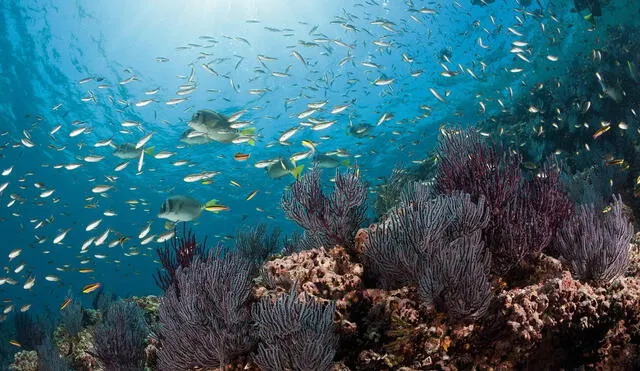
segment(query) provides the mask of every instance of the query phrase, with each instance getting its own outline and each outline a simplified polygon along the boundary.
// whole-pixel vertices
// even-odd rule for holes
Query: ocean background
[[[0,170],[14,168],[0,183],[10,182],[0,196],[0,277],[9,277],[18,283],[0,285],[1,306],[31,304],[30,313],[55,312],[69,294],[89,306],[91,297],[80,292],[85,285],[96,282],[120,296],[161,294],[152,277],[158,266],[154,242],[142,247],[137,235],[151,221],[151,234],[163,234],[165,221],[156,217],[162,203],[170,195],[189,195],[203,202],[214,198],[231,210],[209,213],[188,224],[200,238],[231,245],[238,230],[263,223],[288,233],[301,230],[285,217],[279,205],[282,192],[295,178],[272,179],[254,163],[307,150],[300,141],[311,140],[319,153],[342,150],[351,166],[356,165],[372,189],[397,166],[412,166],[429,160],[441,127],[470,126],[500,112],[499,98],[507,109],[537,83],[553,79],[572,81],[571,63],[589,60],[592,49],[606,44],[605,29],[637,23],[639,5],[633,1],[611,1],[595,29],[572,9],[572,1],[541,0],[524,7],[514,0],[498,0],[488,6],[474,6],[468,1],[290,1],[286,0],[130,1],[8,1],[0,2]],[[245,110],[240,120],[252,121],[258,135],[256,143],[187,145],[179,141],[193,113],[206,108],[228,115]],[[135,143],[147,133],[154,133],[147,147],[177,153],[167,160],[146,156],[142,173],[136,174],[136,158],[124,171],[113,171],[122,160],[113,156],[111,147],[94,147],[95,142],[111,138],[115,144]],[[311,103],[327,100],[327,106],[313,117],[338,121],[328,129],[315,131],[305,126],[284,145],[277,142],[280,134],[304,121],[296,117]],[[85,254],[80,251],[84,241],[110,230],[108,241],[129,236],[121,247],[91,246]],[[182,104],[166,105],[192,73],[198,88]],[[460,71],[460,66],[475,72],[443,77],[440,54],[447,47],[451,52],[449,70]],[[186,183],[184,176],[204,171],[218,171],[211,184]],[[516,39],[528,43],[530,64],[508,51]],[[349,134],[349,123],[374,125],[369,136],[358,138]],[[90,192],[98,184],[114,185],[102,195]],[[120,126],[124,120],[138,121],[142,130]],[[331,115],[330,108],[352,102],[341,114]],[[70,230],[61,244],[53,244],[53,238],[66,229]],[[82,160],[91,154],[106,157],[93,164]],[[251,154],[247,161],[234,161],[234,152]],[[103,218],[96,230],[84,231],[88,223]],[[29,277],[35,277],[35,286],[27,291],[22,286]],[[69,133],[81,126],[88,127],[84,133],[70,138]],[[70,171],[58,165],[81,163],[80,168]],[[15,248],[23,251],[10,262],[7,256]],[[373,82],[380,78],[394,79],[382,87]],[[325,181],[335,175],[334,168],[323,171]],[[50,197],[39,197],[44,189],[56,189]],[[428,88],[434,88],[447,102],[440,102]],[[35,224],[48,217],[52,221],[35,230]],[[60,282],[45,281],[45,275],[58,275]],[[304,57],[306,66],[291,54],[294,50]],[[313,166],[309,158],[300,162],[307,170]],[[139,107],[135,103],[152,98],[151,104]],[[268,89],[262,94],[250,94],[249,89]],[[190,165],[174,166],[176,160],[188,160]],[[377,125],[386,112],[394,117]],[[361,62],[373,62],[381,68],[366,67]],[[288,72],[288,77],[272,76],[273,72]],[[253,190],[260,190],[252,200],[245,200]],[[30,136],[33,148],[20,142]],[[13,271],[22,262],[26,266],[18,274]],[[79,268],[93,268],[92,273],[79,273]],[[202,68],[206,62],[219,76]],[[103,216],[105,210],[115,211],[117,216]],[[389,30],[374,21],[385,20]],[[522,37],[508,31],[515,26]],[[118,176],[112,184],[106,176]],[[144,92],[159,89],[154,96]],[[259,54],[275,60],[258,59]]]

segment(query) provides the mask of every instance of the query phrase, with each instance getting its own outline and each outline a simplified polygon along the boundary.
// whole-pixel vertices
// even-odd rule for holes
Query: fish
[[[124,143],[119,145],[114,148],[113,155],[121,159],[125,159],[129,160],[132,159],[139,158],[141,152],[145,152],[146,154],[153,155],[154,147],[150,147],[145,149],[139,148],[138,149],[136,144],[128,143]]]
[[[63,310],[71,303],[72,299],[70,298],[65,298],[65,299],[62,304],[61,304],[59,309],[62,310]]]
[[[189,129],[181,135],[180,141],[187,144],[191,145],[195,145],[206,144],[211,142],[214,140],[205,134],[206,133],[199,132],[193,129]]]
[[[351,125],[348,132],[358,138],[362,138],[368,136],[371,131],[374,127],[372,125],[363,123],[361,124]]]
[[[139,239],[143,239],[147,236],[151,229],[151,222],[149,222],[145,228],[139,233],[138,237]]]
[[[278,140],[281,143],[285,142],[298,132],[301,128],[302,127],[294,127],[287,130],[282,134],[281,135]]]
[[[241,153],[235,153],[234,155],[234,159],[237,161],[244,161],[248,160],[250,156],[249,154]]]
[[[85,285],[82,290],[82,293],[87,294],[92,292],[100,288],[101,286],[102,285],[98,282],[94,283],[93,283]]]
[[[103,244],[106,240],[107,239],[110,232],[110,229],[107,229],[104,233],[94,240],[94,244],[95,246],[99,246]]]
[[[231,122],[226,117],[219,113],[209,110],[198,110],[192,117],[188,124],[188,126],[196,131],[204,134],[212,140],[222,143],[231,143],[236,139],[242,135],[249,135],[254,133],[255,129],[251,128],[247,128],[242,131],[231,127]],[[238,116],[237,119],[241,113],[237,113],[233,115]]]
[[[268,176],[273,179],[278,179],[283,177],[287,175],[293,175],[297,180],[304,168],[304,165],[300,165],[296,166],[288,159],[281,157],[266,168]]]
[[[158,217],[164,219],[174,222],[174,223],[192,221],[200,217],[203,210],[212,211],[220,211],[216,207],[221,205],[217,205],[217,200],[211,200],[204,204],[189,196],[179,195],[169,197],[162,203]]]
[[[58,277],[54,275],[47,275],[46,277],[45,275],[45,280],[49,281],[50,282],[58,282],[60,281],[59,277]]]
[[[99,185],[92,188],[92,193],[103,193],[109,191],[112,187],[113,186],[105,185]]]
[[[168,240],[174,237],[175,235],[175,231],[173,230],[169,231],[168,231],[158,236],[156,240],[157,243],[163,243]]]
[[[66,229],[54,238],[53,243],[55,244],[59,244],[63,241],[67,234],[71,229]]]
[[[29,290],[34,287],[35,283],[35,278],[34,276],[30,276],[25,282],[22,289]]]
[[[23,249],[13,249],[8,255],[9,261],[11,261],[16,258],[21,254],[22,250]]]
[[[245,200],[248,201],[252,199],[259,191],[260,190],[255,190],[253,191],[247,196]]]
[[[330,168],[336,168],[342,164],[339,160],[332,156],[330,156],[326,154],[316,154],[316,155],[313,160],[314,163],[317,167],[329,169]],[[348,164],[346,161],[344,164]]]
[[[175,155],[177,153],[173,152],[165,151],[161,151],[154,155],[154,158],[157,159],[164,159],[169,158]]]
[[[446,103],[446,101],[435,89],[431,88],[429,88],[429,90],[436,99],[443,103]]]
[[[610,130],[611,126],[610,125],[606,125],[597,130],[592,136],[592,137],[594,140],[596,139],[603,134]]]
[[[142,138],[136,143],[135,148],[137,150],[143,148],[149,140],[150,140],[154,133],[149,133]]]
[[[96,228],[102,221],[102,219],[98,219],[88,224],[85,229],[86,231],[90,231]]]

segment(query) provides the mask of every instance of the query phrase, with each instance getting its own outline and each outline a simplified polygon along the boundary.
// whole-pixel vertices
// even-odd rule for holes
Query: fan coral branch
[[[195,260],[189,267],[179,268],[176,274],[177,285],[169,287],[162,300],[159,311],[159,324],[158,337],[163,347],[158,351],[158,360],[161,369],[178,370],[201,368],[223,367],[239,356],[249,352],[254,343],[250,330],[251,264],[233,254],[228,254],[221,259],[218,251],[206,260]]]
[[[557,248],[564,258],[568,260],[573,274],[578,278],[584,280],[591,280],[601,283],[611,282],[624,274],[629,262],[629,245],[633,232],[633,226],[623,214],[623,204],[621,198],[614,196],[613,208],[607,214],[601,214],[592,206],[581,206],[577,214],[572,218],[564,223],[557,236]]]
[[[334,191],[329,197],[323,193],[320,182],[320,170],[316,168],[304,175],[292,185],[291,189],[283,194],[281,205],[287,217],[293,220],[307,231],[313,234],[323,234],[329,243],[352,247],[355,233],[360,225],[364,220],[364,216],[366,209],[365,201],[367,196],[367,187],[359,181],[358,171],[350,171],[344,175],[336,171],[335,187]]]
[[[260,265],[272,254],[278,252],[280,248],[279,243],[279,237],[282,230],[275,229],[269,234],[267,232],[267,228],[266,224],[261,224],[255,227],[241,230],[237,233],[236,244],[236,248],[235,252],[256,266]]]
[[[95,333],[95,349],[97,357],[106,371],[126,371],[140,370],[144,369],[145,357],[144,346],[149,330],[144,318],[144,312],[134,303],[119,301],[112,304],[107,311],[102,322],[97,325]]]
[[[422,269],[422,275],[419,281],[419,294],[426,303],[434,305],[440,310],[447,313],[450,317],[456,320],[474,320],[481,317],[487,312],[492,296],[489,283],[490,253],[484,249],[484,244],[481,239],[481,231],[479,230],[472,234],[458,238],[448,246],[438,249],[429,260],[424,261]]]
[[[455,131],[451,130],[444,133],[440,139],[440,146],[438,150],[440,162],[437,172],[436,190],[440,193],[448,193],[458,190],[470,194],[475,201],[481,194],[486,198],[493,214],[497,214],[517,192],[521,181],[521,173],[520,169],[521,159],[520,155],[510,151],[506,151],[494,145],[490,146],[481,142],[480,134],[471,130]]]
[[[257,365],[264,370],[329,370],[336,351],[338,340],[333,330],[333,317],[335,310],[335,302],[330,302],[327,306],[317,302],[309,296],[305,295],[303,301],[298,300],[296,296],[296,285],[294,285],[290,293],[279,298],[273,304],[267,296],[253,306],[252,315],[258,327],[258,334],[261,340],[254,358]]]
[[[204,258],[207,254],[206,239],[201,243],[197,243],[195,236],[190,229],[186,232],[186,227],[183,227],[182,237],[176,237],[169,242],[165,242],[163,246],[157,248],[156,252],[160,260],[162,267],[158,269],[154,278],[156,285],[166,292],[170,286],[175,285],[177,268],[186,268],[197,258]]]

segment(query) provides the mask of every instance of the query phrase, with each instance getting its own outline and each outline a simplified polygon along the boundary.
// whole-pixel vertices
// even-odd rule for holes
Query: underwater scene
[[[561,370],[640,370],[640,235],[636,235],[640,208],[640,2],[635,0],[304,0],[98,1],[4,0],[0,8],[0,370]]]

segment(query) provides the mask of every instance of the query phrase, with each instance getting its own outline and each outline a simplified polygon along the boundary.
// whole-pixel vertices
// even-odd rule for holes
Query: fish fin
[[[154,153],[154,148],[156,147],[147,147],[149,148],[145,148],[144,151],[147,155],[153,155]]]
[[[246,128],[240,131],[240,134],[246,136],[255,134],[256,129],[253,127],[249,128]]]
[[[116,149],[117,147],[114,143],[110,142],[109,145],[111,148]]]
[[[247,143],[251,146],[255,146],[255,141],[254,139],[250,139]]]
[[[340,162],[341,164],[342,165],[349,168],[351,167],[351,164],[349,160],[346,159]]]
[[[295,178],[296,180],[299,179],[300,176],[304,168],[304,165],[298,165],[300,166],[296,166],[291,172],[291,173]]]

